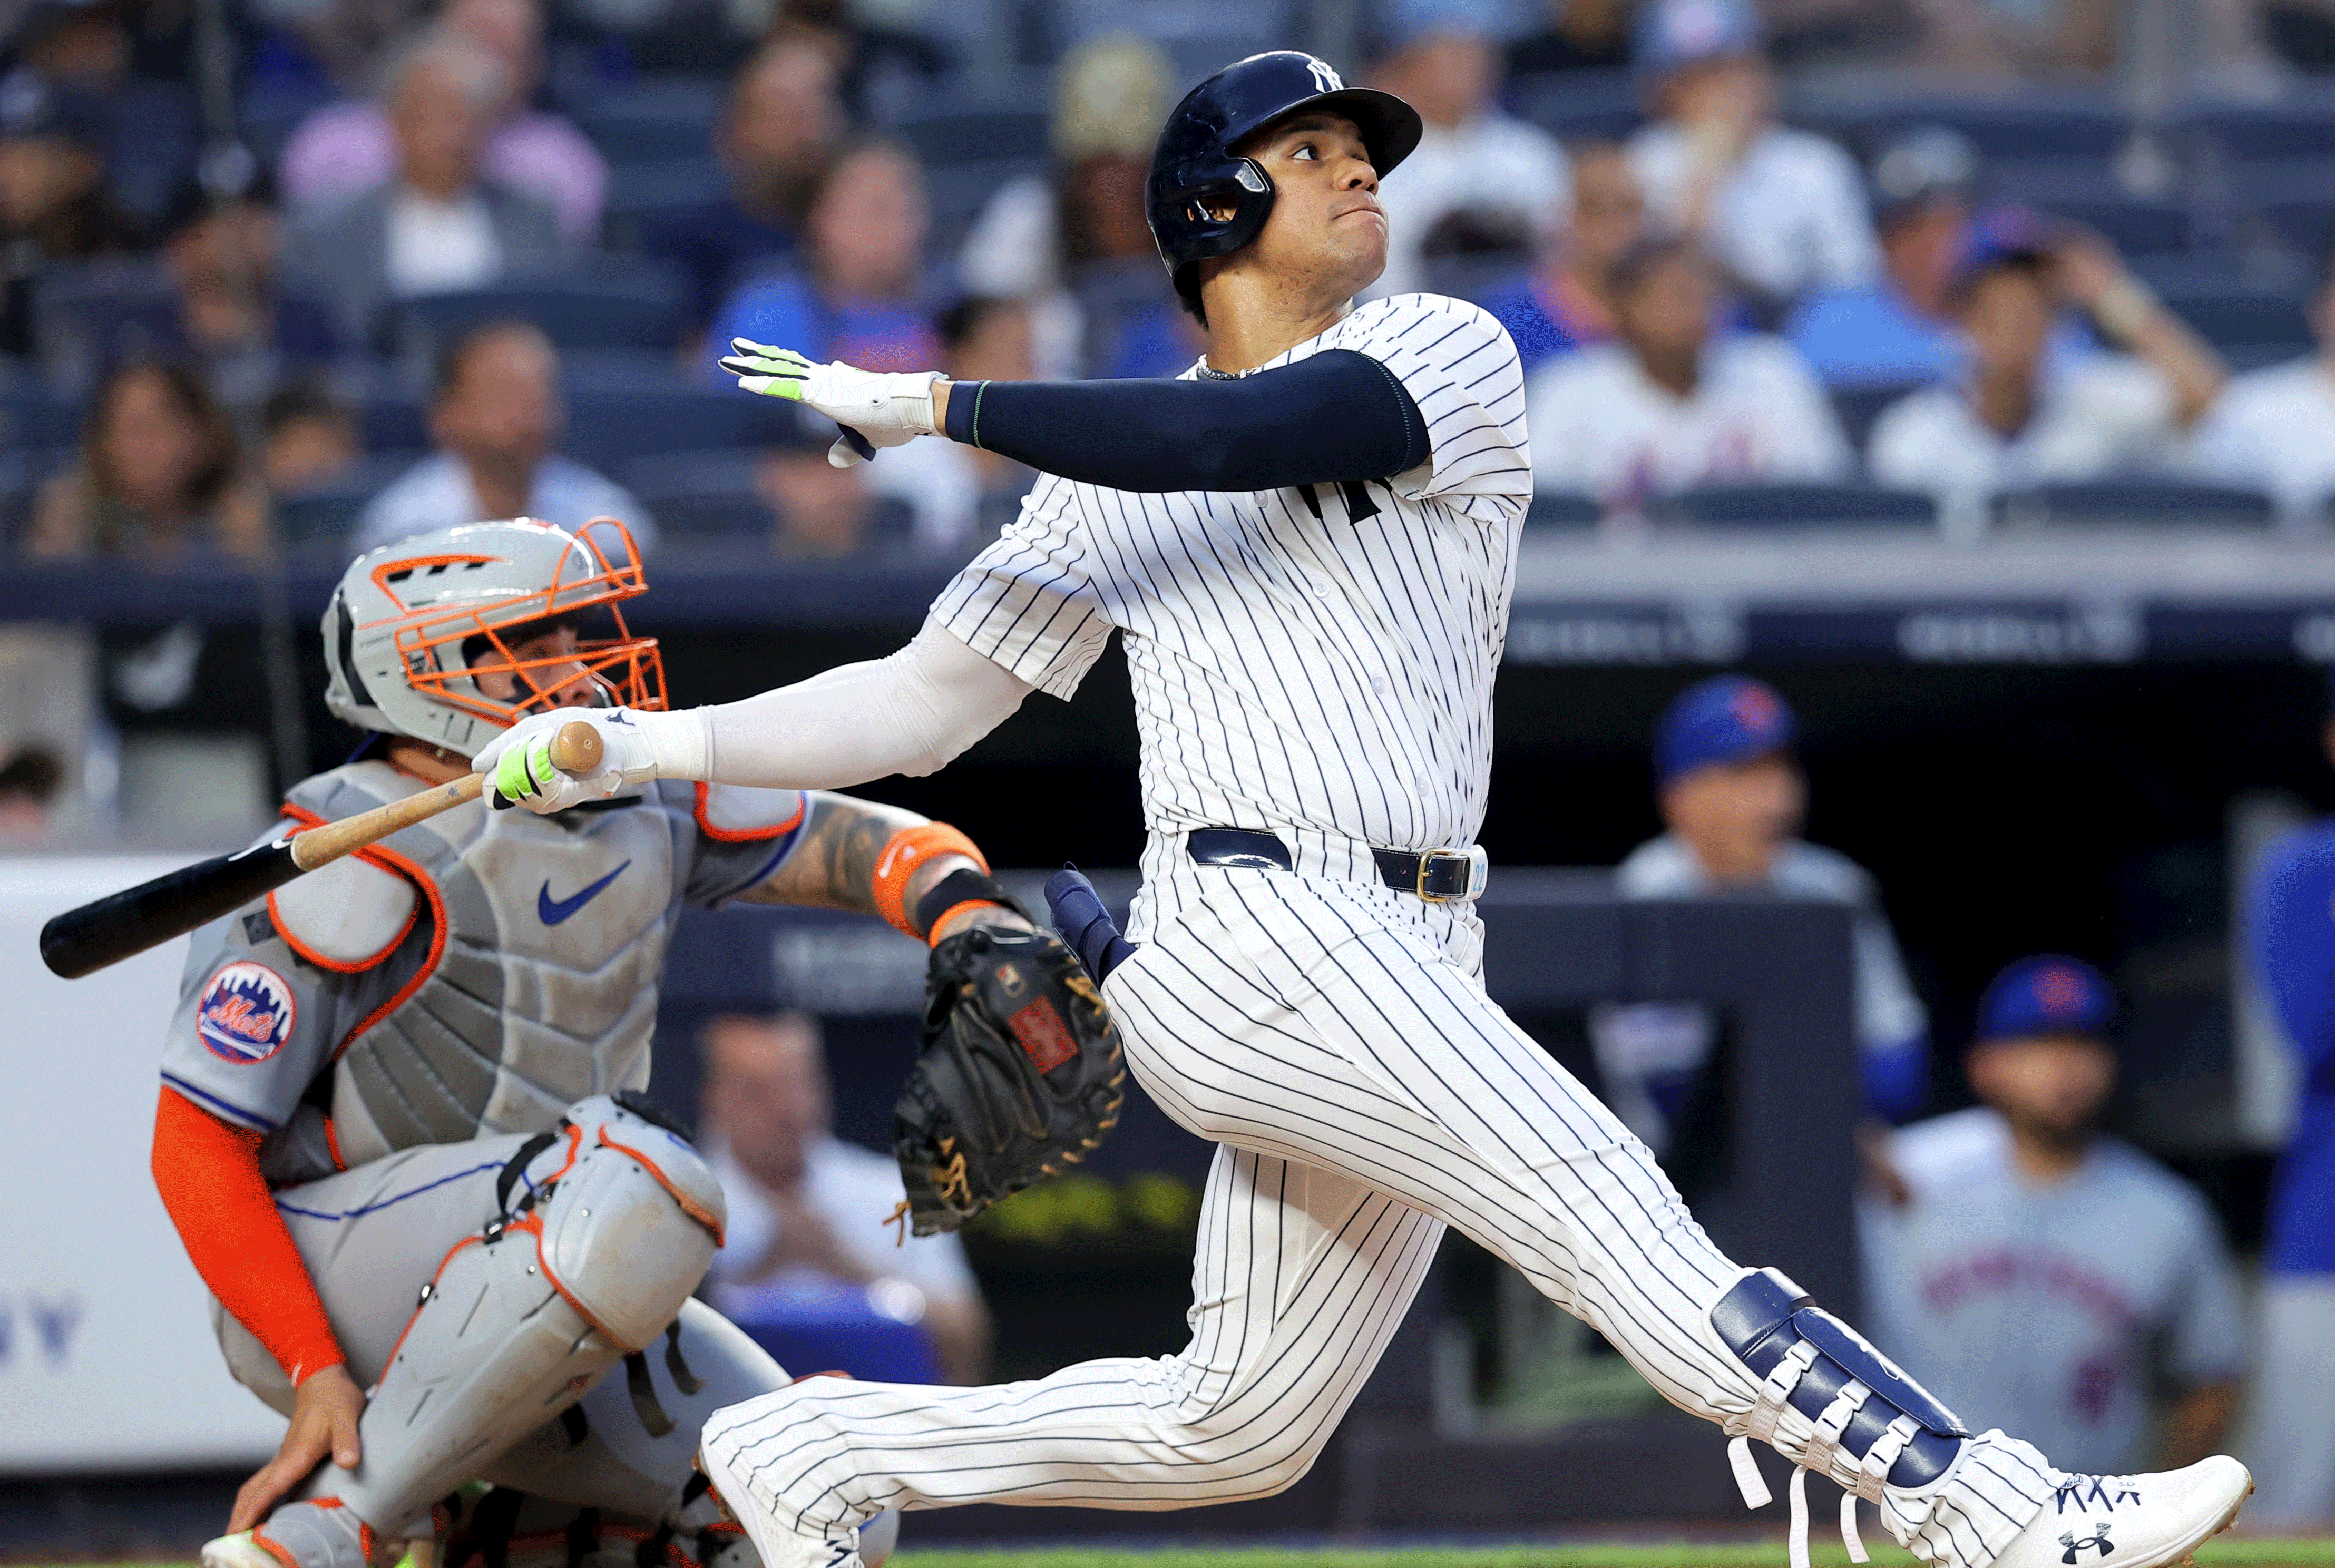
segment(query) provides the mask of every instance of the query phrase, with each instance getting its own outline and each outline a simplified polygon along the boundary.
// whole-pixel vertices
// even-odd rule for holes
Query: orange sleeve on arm
[[[166,1086],[160,1093],[151,1167],[161,1198],[196,1268],[221,1305],[266,1347],[296,1386],[309,1376],[344,1360],[324,1306],[258,1167],[259,1131],[230,1126]]]

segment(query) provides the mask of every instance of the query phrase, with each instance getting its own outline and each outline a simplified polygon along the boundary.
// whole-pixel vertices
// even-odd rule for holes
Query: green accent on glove
[[[818,366],[799,353],[773,345],[755,344],[734,339],[732,353],[720,361],[722,369],[740,377],[743,389],[760,395],[771,396],[797,402],[802,401],[807,378]],[[745,384],[750,381],[761,381],[761,385]]]
[[[538,737],[523,744],[509,747],[498,760],[493,787],[505,799],[518,801],[538,794],[556,782],[558,774],[548,758],[548,740]]]

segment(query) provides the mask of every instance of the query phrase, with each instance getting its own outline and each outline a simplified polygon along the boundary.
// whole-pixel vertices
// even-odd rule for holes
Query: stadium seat
[[[425,295],[391,304],[376,321],[375,339],[410,367],[428,363],[444,338],[480,321],[510,316],[535,323],[562,349],[666,348],[675,342],[682,328],[686,284],[679,269],[635,258],[626,266],[510,279],[485,288]]]
[[[2126,256],[2181,254],[2190,247],[2193,222],[2188,209],[2177,204],[2136,198],[2105,195],[2094,198],[2054,198],[2035,199],[2033,205],[2047,215],[2073,222],[2099,233]]]
[[[330,82],[299,81],[257,83],[245,91],[237,108],[238,131],[245,143],[265,167],[274,168],[297,126],[310,114],[339,97]]]
[[[170,300],[172,290],[167,275],[154,262],[116,257],[102,257],[82,262],[53,264],[37,274],[33,285],[35,347],[43,374],[55,386],[80,392],[92,385],[111,358],[131,353],[139,345],[114,342],[123,318]]]
[[[1983,159],[2109,158],[2126,140],[2131,127],[2127,113],[2104,97],[2089,100],[2078,93],[2055,92],[2048,101],[2032,98],[1913,98],[1851,106],[1810,105],[1789,117],[1842,139],[1868,158],[1884,142],[1908,129],[1934,124],[1949,126],[1969,138]]]
[[[2000,495],[1992,502],[1996,524],[2010,528],[2133,524],[2270,527],[2273,518],[2272,501],[2259,491],[2172,479],[2128,478],[2043,485]]]
[[[567,426],[562,446],[569,454],[605,470],[635,459],[712,448],[751,449],[796,437],[796,412],[791,405],[683,381],[673,384],[593,385],[571,375],[567,385]]]
[[[936,111],[904,119],[888,131],[910,148],[928,171],[976,164],[1017,163],[1028,166],[1043,165],[1049,154],[1050,112],[1043,107],[971,107]]]
[[[709,156],[617,165],[613,168],[604,209],[603,243],[613,251],[638,250],[648,225],[678,212],[722,206],[731,198],[729,173]]]
[[[1647,508],[1649,518],[1659,523],[1722,526],[1794,527],[1846,525],[1885,525],[1935,526],[1935,505],[1931,496],[1919,492],[1856,484],[1778,483],[1708,486],[1655,498]]]
[[[1644,118],[1644,82],[1635,73],[1626,68],[1607,71],[1564,72],[1518,77],[1510,82],[1506,97],[1516,115],[1565,142],[1624,140],[1639,128]]]
[[[2320,95],[2305,102],[2287,101],[2256,104],[2212,104],[2189,106],[2175,116],[2174,125],[2194,156],[2208,153],[2233,165],[2272,160],[2323,160],[2335,150],[2335,97]]]
[[[644,78],[630,84],[599,87],[572,110],[573,117],[613,168],[632,164],[710,159],[713,155],[712,134],[722,111],[723,88],[718,80],[686,76]]]
[[[2308,318],[2308,295],[2298,290],[2226,288],[2217,290],[2191,288],[2162,290],[2165,304],[2236,367],[2248,370],[2311,352],[2316,344]]]
[[[107,183],[111,198],[131,215],[150,224],[161,218],[179,189],[193,176],[201,138],[194,91],[183,82],[134,77],[110,93]]]
[[[1536,490],[1525,520],[1526,528],[1573,528],[1593,526],[1601,521],[1604,510],[1596,499],[1584,494],[1560,490]]]
[[[366,502],[428,454],[417,450],[378,451],[360,460],[349,473],[330,483],[276,499],[274,509],[274,524],[278,539],[289,549],[302,554],[339,558],[346,553],[346,542]]]
[[[1921,383],[1894,382],[1863,386],[1846,386],[1830,389],[1829,395],[1835,415],[1851,443],[1861,453],[1865,450],[1874,424],[1885,409],[1919,387]]]

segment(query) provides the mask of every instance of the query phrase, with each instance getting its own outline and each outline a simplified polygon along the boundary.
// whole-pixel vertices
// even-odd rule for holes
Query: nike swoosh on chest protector
[[[539,892],[538,905],[539,918],[545,925],[556,925],[569,919],[592,899],[614,882],[631,865],[629,860],[567,899],[555,900],[551,895],[547,878]]]

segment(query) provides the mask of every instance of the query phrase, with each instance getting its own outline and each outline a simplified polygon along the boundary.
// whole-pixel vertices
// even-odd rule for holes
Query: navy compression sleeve
[[[948,436],[1074,481],[1137,492],[1264,490],[1327,482],[1385,479],[1424,463],[1432,453],[1423,418],[1401,382],[1381,363],[1352,350],[1330,350],[1289,365],[1231,380],[1118,380],[1080,382],[956,382],[949,392]]]

